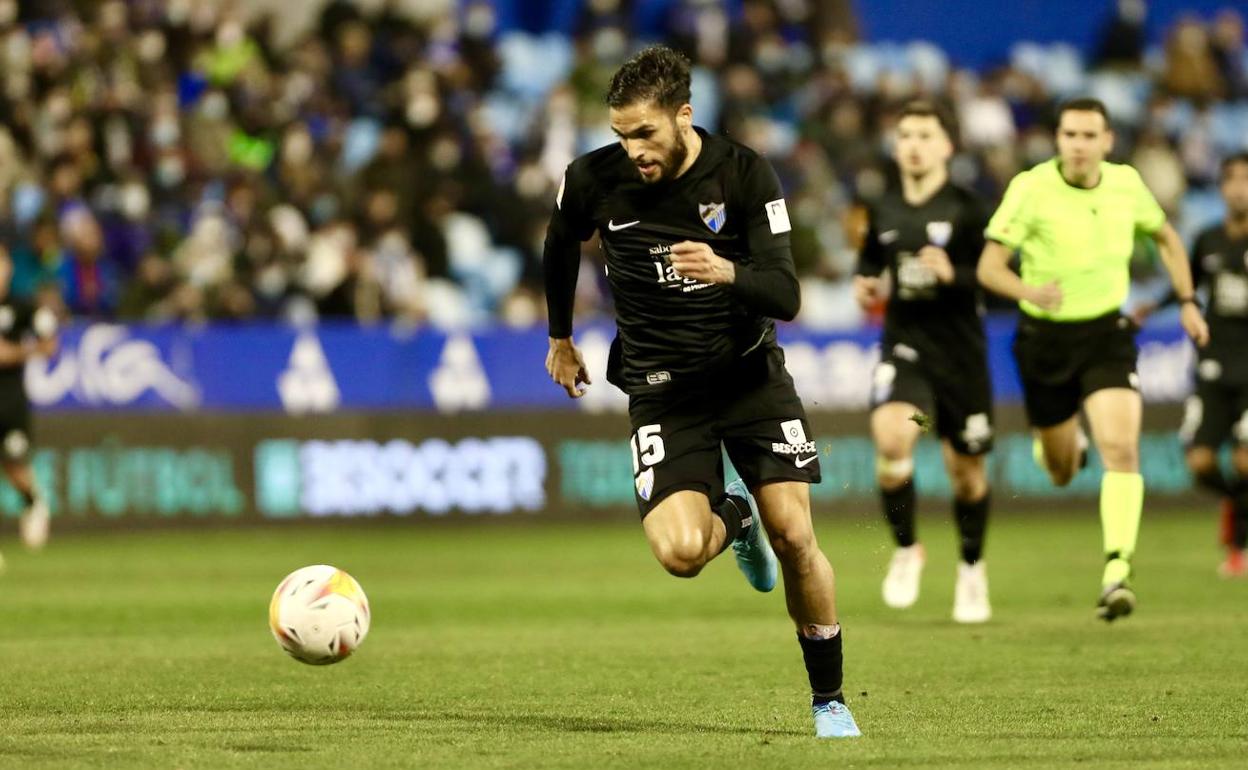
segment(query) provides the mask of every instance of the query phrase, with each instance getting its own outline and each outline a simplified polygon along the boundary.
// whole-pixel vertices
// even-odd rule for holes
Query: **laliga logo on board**
[[[25,384],[32,402],[40,406],[56,404],[71,396],[86,404],[130,404],[150,390],[170,405],[182,410],[190,410],[199,405],[200,395],[195,385],[180,378],[162,359],[159,347],[147,340],[129,338],[129,329],[120,325],[99,324],[88,327],[75,347],[64,347],[60,356],[52,361],[38,357],[31,359],[25,370]]]

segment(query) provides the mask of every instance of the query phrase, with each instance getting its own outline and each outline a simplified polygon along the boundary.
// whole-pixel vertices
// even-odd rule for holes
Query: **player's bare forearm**
[[[1012,252],[1005,246],[995,241],[987,241],[980,257],[976,271],[976,276],[982,286],[995,294],[1017,301],[1025,298],[1026,286],[1021,279],[1008,265]]]
[[[1209,331],[1207,323],[1201,313],[1194,296],[1194,287],[1188,255],[1180,237],[1168,221],[1154,236],[1163,262],[1168,272],[1175,295],[1182,305],[1180,313],[1180,322],[1185,331],[1197,346],[1202,347],[1209,342]]]
[[[53,336],[54,337],[42,338],[35,343],[34,350],[37,355],[47,358],[54,356],[59,350],[59,337]]]
[[[1004,245],[990,240],[985,247],[978,264],[976,274],[979,281],[984,287],[995,293],[1017,301],[1026,301],[1044,310],[1054,311],[1061,307],[1062,300],[1062,292],[1056,280],[1041,286],[1031,285],[1023,282],[1022,278],[1009,268],[1009,262],[1012,252]]]
[[[1180,299],[1193,297],[1194,290],[1189,259],[1186,249],[1175,229],[1167,222],[1153,237],[1158,247],[1162,261],[1169,275],[1175,295]]]

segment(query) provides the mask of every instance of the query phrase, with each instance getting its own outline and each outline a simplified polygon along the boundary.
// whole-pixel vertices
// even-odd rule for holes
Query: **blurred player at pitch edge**
[[[914,449],[922,428],[919,422],[931,422],[941,440],[944,460],[954,492],[953,511],[961,542],[952,619],[965,623],[986,622],[991,616],[986,569],[982,556],[989,506],[985,461],[993,440],[991,392],[979,286],[975,274],[989,211],[978,195],[949,181],[948,164],[953,152],[951,121],[932,103],[916,101],[902,108],[895,132],[895,157],[901,173],[900,189],[891,190],[872,205],[854,284],[856,300],[867,310],[887,298],[881,359],[873,374],[871,428],[877,451],[876,470],[884,512],[897,545],[881,590],[887,606],[906,609],[917,601],[925,551],[917,538],[915,522]]]
[[[31,411],[24,381],[25,364],[32,355],[51,356],[56,352],[58,341],[58,323],[54,312],[46,308],[39,308],[9,295],[13,266],[8,250],[0,246],[0,462],[9,481],[22,497],[25,507],[19,523],[21,537],[26,547],[39,549],[47,542],[49,526],[49,510],[38,489],[29,460],[32,448],[31,431]]]
[[[572,335],[572,310],[582,242],[598,231],[616,308],[618,334],[612,346],[606,378],[628,394],[635,489],[646,537],[656,558],[671,575],[690,578],[730,545],[753,588],[767,592],[775,586],[778,554],[789,613],[795,623],[810,681],[816,734],[824,738],[860,735],[842,695],[842,636],[836,613],[833,572],[813,534],[808,485],[821,479],[816,446],[775,335],[773,318],[793,319],[801,300],[789,245],[791,227],[778,179],[769,164],[748,148],[693,126],[688,60],[668,48],[652,46],[625,63],[613,77],[607,99],[611,126],[621,141],[577,158],[565,171],[548,231],[544,256],[550,335],[546,369],[553,380],[576,399],[591,382]],[[742,476],[725,488],[721,444]]]
[[[1129,264],[1137,231],[1155,240],[1182,308],[1181,322],[1188,335],[1202,347],[1210,334],[1195,300],[1186,252],[1179,237],[1137,172],[1130,166],[1106,162],[1114,137],[1104,104],[1092,99],[1076,99],[1061,106],[1056,136],[1058,156],[1014,177],[989,225],[977,275],[985,288],[1019,301],[1021,312],[1013,350],[1023,387],[1026,413],[1037,438],[1037,459],[1057,486],[1066,486],[1086,461],[1087,440],[1079,426],[1079,410],[1083,409],[1105,469],[1101,482],[1100,505],[1105,560],[1097,614],[1108,622],[1131,613],[1137,602],[1130,580],[1144,497],[1138,450],[1142,408],[1136,371],[1135,324],[1119,312],[1129,289]],[[1007,264],[1015,251],[1021,252],[1021,278]]]
[[[1186,462],[1194,478],[1203,487],[1223,496],[1222,540],[1228,551],[1218,570],[1223,577],[1248,577],[1245,550],[1248,545],[1248,151],[1227,157],[1220,166],[1220,191],[1227,210],[1224,221],[1205,229],[1196,238],[1191,256],[1193,283],[1207,295],[1208,306],[1205,317],[1210,329],[1210,343],[1198,352],[1195,393],[1187,400],[1180,435],[1186,447]],[[1217,453],[1228,440],[1233,444],[1231,459],[1234,474],[1228,478],[1222,472]],[[1162,305],[1178,301],[1178,296],[1172,292]]]

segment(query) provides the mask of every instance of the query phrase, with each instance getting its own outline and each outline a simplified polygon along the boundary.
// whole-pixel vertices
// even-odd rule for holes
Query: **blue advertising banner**
[[[63,334],[61,351],[54,359],[31,361],[26,370],[27,389],[37,407],[51,410],[228,411],[276,411],[296,414],[359,410],[424,410],[451,413],[490,410],[580,410],[593,413],[625,411],[626,397],[605,381],[605,367],[614,330],[608,323],[578,329],[577,338],[595,383],[584,398],[572,401],[547,379],[543,365],[548,343],[544,329],[449,333],[425,328],[362,327],[352,324],[323,324],[305,329],[274,325],[214,325],[198,327],[159,327],[95,324],[71,328]],[[787,324],[779,330],[788,368],[810,410],[861,410],[867,406],[874,367],[879,358],[878,329],[822,333]],[[1177,402],[1189,393],[1193,350],[1177,327],[1147,327],[1139,336],[1141,389],[1150,402]],[[996,317],[988,322],[990,363],[997,402],[1018,403],[1021,394],[1010,350],[1014,320]]]

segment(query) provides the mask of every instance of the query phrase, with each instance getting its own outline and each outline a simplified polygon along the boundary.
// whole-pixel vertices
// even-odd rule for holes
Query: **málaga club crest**
[[[726,221],[726,210],[725,203],[716,203],[698,204],[699,214],[702,220],[712,232],[719,233]]]

